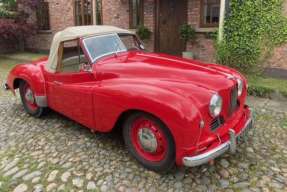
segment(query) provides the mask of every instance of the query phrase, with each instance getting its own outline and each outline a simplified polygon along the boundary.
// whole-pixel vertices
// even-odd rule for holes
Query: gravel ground
[[[227,154],[215,160],[214,164],[201,166],[197,168],[174,170],[167,174],[162,175],[146,170],[129,155],[123,144],[122,138],[117,133],[105,134],[94,134],[84,127],[52,111],[39,120],[24,113],[19,97],[13,97],[11,93],[0,92],[0,192],[12,191],[16,192],[33,191],[37,192],[46,191],[179,191],[287,191],[287,103],[249,97],[249,104],[255,108],[257,117],[256,130],[256,135],[245,144],[241,146],[236,155]]]

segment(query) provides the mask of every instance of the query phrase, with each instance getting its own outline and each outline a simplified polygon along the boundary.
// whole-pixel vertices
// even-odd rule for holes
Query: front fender
[[[120,115],[126,111],[131,110],[137,110],[149,113],[159,118],[169,129],[174,139],[176,145],[177,153],[179,152],[184,153],[184,149],[189,150],[196,145],[201,131],[199,127],[201,116],[199,111],[193,101],[181,95],[166,89],[160,87],[144,84],[134,83],[118,84],[114,82],[109,84],[104,84],[100,87],[95,89],[95,99],[94,97],[95,105],[96,126],[99,131],[109,132],[113,128]]]
[[[45,87],[45,80],[40,66],[33,64],[22,64],[15,66],[10,72],[7,79],[7,83],[9,87],[15,95],[15,89],[19,88],[19,81],[22,80],[26,81],[32,88],[34,92],[36,97],[41,97],[46,96]]]

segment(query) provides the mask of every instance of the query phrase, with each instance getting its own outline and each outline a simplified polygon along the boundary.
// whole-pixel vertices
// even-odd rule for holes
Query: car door
[[[48,103],[49,107],[88,127],[93,128],[95,127],[94,116],[94,109],[93,92],[93,88],[97,83],[93,74],[90,70],[83,70],[83,66],[88,66],[88,61],[79,44],[78,40],[73,41],[64,42],[60,45],[59,50],[59,55],[56,73],[46,73],[46,78],[47,82],[46,87],[48,98]]]

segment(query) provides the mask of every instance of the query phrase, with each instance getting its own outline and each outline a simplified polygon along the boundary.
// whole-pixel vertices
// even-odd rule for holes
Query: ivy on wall
[[[270,53],[274,47],[287,41],[287,18],[283,16],[283,0],[247,0],[241,1],[235,0],[231,0],[231,10],[230,14],[226,19],[224,29],[224,40],[216,45],[218,62],[238,69],[245,73],[257,71],[262,68],[262,62]]]

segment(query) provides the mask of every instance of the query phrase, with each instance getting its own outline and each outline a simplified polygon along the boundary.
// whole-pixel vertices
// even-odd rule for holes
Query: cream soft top
[[[45,66],[46,70],[53,73],[56,71],[57,66],[58,54],[58,50],[61,43],[61,42],[78,39],[78,38],[85,37],[93,35],[112,34],[113,33],[122,33],[135,34],[132,32],[127,30],[112,26],[98,25],[92,25],[88,26],[79,26],[69,27],[55,34],[51,45],[50,52],[47,64]]]

